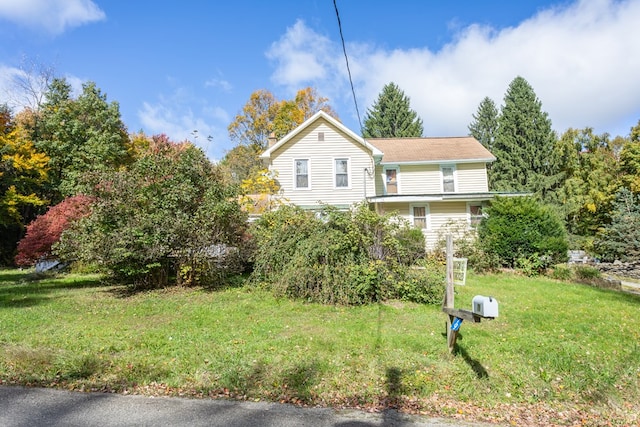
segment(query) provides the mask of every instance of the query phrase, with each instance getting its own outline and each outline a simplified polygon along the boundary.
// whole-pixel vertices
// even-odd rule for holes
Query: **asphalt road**
[[[302,408],[289,405],[259,402],[243,402],[220,400],[133,396],[98,393],[83,393],[49,389],[0,386],[0,427],[11,427],[97,426],[106,427],[133,426],[210,426],[243,427],[268,426],[289,427],[420,427],[424,426],[439,427],[460,427],[487,426],[487,424],[474,424],[454,422],[448,420],[409,416],[393,411],[375,414],[352,410],[341,411],[325,408]]]

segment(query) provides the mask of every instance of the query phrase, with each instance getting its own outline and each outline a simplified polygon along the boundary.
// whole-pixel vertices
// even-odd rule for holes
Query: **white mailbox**
[[[489,297],[478,295],[473,298],[472,303],[472,311],[473,313],[483,317],[493,318],[498,317],[498,302],[493,297]]]

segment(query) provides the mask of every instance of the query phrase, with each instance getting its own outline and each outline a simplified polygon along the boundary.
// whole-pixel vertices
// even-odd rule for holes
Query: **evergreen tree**
[[[611,216],[611,220],[610,224],[605,226],[596,237],[595,248],[599,256],[606,261],[613,261],[616,259],[623,261],[635,261],[640,259],[640,197],[632,193],[629,189],[623,187],[617,192]]]
[[[367,112],[364,123],[363,134],[365,138],[419,137],[423,136],[423,126],[422,121],[418,116],[416,112],[410,108],[410,100],[404,93],[395,83],[392,82],[384,86],[377,100]]]
[[[556,136],[551,127],[551,123],[547,113],[542,111],[542,106],[533,89],[525,79],[518,76],[509,85],[498,120],[498,126],[492,152],[498,160],[493,164],[489,177],[490,187],[495,190],[506,191],[520,191],[537,193],[544,198],[557,187],[559,179],[557,160],[554,151]]]
[[[468,127],[471,136],[475,138],[486,148],[490,151],[492,150],[498,125],[498,110],[493,100],[486,96],[480,103],[476,114],[472,116],[474,120]]]

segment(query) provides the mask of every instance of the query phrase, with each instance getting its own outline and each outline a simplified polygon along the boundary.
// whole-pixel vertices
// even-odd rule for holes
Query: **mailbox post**
[[[472,311],[458,309],[454,308],[454,300],[455,296],[454,287],[453,260],[453,240],[452,235],[447,235],[446,242],[446,289],[442,307],[442,311],[447,314],[447,340],[449,352],[453,353],[460,328],[464,319],[478,324],[482,318],[489,319],[493,319],[498,316],[498,302],[493,297],[475,296],[472,301]]]

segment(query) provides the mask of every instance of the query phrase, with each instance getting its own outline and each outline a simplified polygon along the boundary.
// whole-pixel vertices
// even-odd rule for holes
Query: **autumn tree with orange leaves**
[[[280,139],[318,111],[322,110],[337,119],[337,115],[328,102],[328,98],[321,97],[314,88],[308,87],[298,91],[295,97],[290,100],[278,100],[270,91],[263,89],[253,92],[242,110],[228,127],[230,139],[236,144],[225,156],[221,163],[233,182],[239,183],[265,174],[259,156],[268,146],[269,136],[273,135],[276,139]]]

